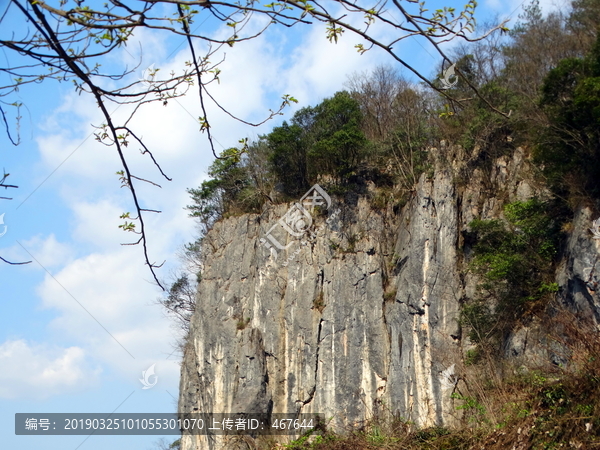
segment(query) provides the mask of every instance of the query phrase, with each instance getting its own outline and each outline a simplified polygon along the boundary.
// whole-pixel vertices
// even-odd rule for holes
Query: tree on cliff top
[[[210,93],[209,84],[219,80],[219,64],[210,61],[223,46],[232,46],[257,37],[272,25],[291,26],[319,22],[327,24],[326,38],[336,43],[346,30],[363,41],[355,46],[361,54],[377,46],[432,88],[438,88],[399,55],[399,42],[410,37],[421,37],[445,60],[450,61],[439,45],[457,38],[471,42],[483,39],[491,33],[503,28],[503,24],[492,27],[481,36],[474,36],[476,0],[469,0],[462,11],[449,6],[428,12],[424,2],[395,0],[369,4],[362,1],[337,0],[327,5],[313,0],[286,0],[263,5],[253,0],[239,2],[198,0],[179,1],[169,0],[110,0],[106,3],[82,0],[10,0],[0,15],[0,45],[9,63],[0,69],[10,81],[0,87],[0,111],[7,134],[14,145],[19,142],[17,122],[17,135],[13,135],[9,126],[9,107],[21,107],[17,93],[31,83],[39,83],[48,79],[73,82],[76,92],[92,95],[103,116],[104,123],[97,124],[96,140],[115,149],[122,167],[119,173],[122,186],[130,190],[134,213],[125,212],[121,217],[125,221],[121,228],[138,236],[134,244],[142,244],[145,261],[160,286],[155,270],[159,265],[150,261],[144,219],[146,214],[161,212],[146,208],[138,194],[139,183],[157,183],[139,177],[124,153],[124,147],[133,142],[154,162],[159,177],[171,181],[152,154],[152,149],[130,125],[132,117],[147,103],[160,102],[164,104],[187,93],[191,88],[196,89],[202,114],[198,120],[200,131],[205,134],[212,153],[218,158],[214,148],[211,122],[206,109],[207,102],[212,102],[233,118],[249,125],[258,125],[278,114],[295,99],[285,94],[280,105],[266,114],[265,120],[259,123],[250,123],[224,108]],[[164,39],[170,36],[184,36],[189,53],[189,59],[181,69],[159,79],[158,69],[148,70],[148,79],[131,82],[128,76],[135,71],[125,65],[113,70],[118,61],[114,52],[125,47],[134,34],[143,30],[152,30],[161,34]],[[134,107],[130,116],[120,122],[111,112],[115,105],[130,105]],[[196,26],[201,20],[211,20],[212,26]],[[251,23],[264,24],[258,31],[252,31]]]

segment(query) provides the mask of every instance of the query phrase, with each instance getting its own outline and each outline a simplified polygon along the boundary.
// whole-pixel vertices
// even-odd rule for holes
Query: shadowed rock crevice
[[[544,193],[535,187],[526,159],[519,148],[512,157],[501,156],[491,170],[470,169],[468,184],[456,182],[471,156],[445,146],[444,151],[462,156],[448,163],[439,162],[430,178],[423,174],[405,206],[374,212],[366,196],[356,196],[351,204],[334,199],[329,213],[339,208],[343,212],[328,224],[323,216],[313,218],[313,227],[321,230],[305,246],[290,235],[282,245],[293,244],[276,256],[259,242],[290,206],[280,204],[264,211],[259,222],[251,214],[218,221],[206,237],[215,244],[205,249],[204,269],[188,345],[183,363],[180,402],[180,411],[229,412],[235,410],[281,413],[318,413],[332,419],[329,427],[340,430],[349,425],[362,423],[374,416],[397,415],[420,426],[450,426],[459,420],[451,389],[444,386],[440,374],[453,365],[460,376],[468,343],[459,323],[461,303],[475,296],[477,281],[467,270],[471,245],[468,224],[475,219],[502,218],[503,204]],[[591,292],[585,282],[597,250],[583,234],[592,214],[583,210],[575,221],[575,229],[557,277],[564,300],[596,314],[600,306],[597,293]],[[534,324],[506,338],[505,353],[525,358],[542,353]],[[226,448],[222,441],[196,436],[188,438],[204,449],[215,450]],[[239,314],[250,320],[243,330],[236,329]],[[194,449],[185,442],[182,450]]]

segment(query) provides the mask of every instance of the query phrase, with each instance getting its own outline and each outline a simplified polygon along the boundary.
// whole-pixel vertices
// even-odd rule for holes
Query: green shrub
[[[249,318],[244,319],[240,319],[238,320],[236,325],[236,329],[240,331],[245,329],[250,322],[251,319]]]
[[[314,107],[305,107],[294,114],[290,124],[285,122],[263,138],[270,149],[269,161],[273,172],[279,180],[285,194],[291,197],[303,192],[320,177],[327,175],[332,177],[339,182],[347,181],[349,177],[355,173],[366,155],[367,141],[361,129],[362,114],[358,103],[346,91],[341,91]]]
[[[474,220],[469,225],[475,236],[474,255],[470,263],[471,270],[480,276],[481,280],[477,297],[462,307],[462,322],[470,327],[470,339],[477,343],[498,341],[506,332],[510,330],[521,320],[525,320],[529,314],[543,307],[558,289],[553,279],[553,264],[557,251],[560,234],[560,209],[557,211],[552,204],[534,198],[524,202],[518,201],[505,205],[504,210],[507,221],[496,220]]]
[[[387,302],[394,302],[396,298],[397,292],[397,290],[393,289],[394,290],[390,290],[384,293],[384,301]]]
[[[220,156],[209,168],[208,174],[212,178],[203,182],[199,189],[187,189],[193,200],[193,205],[186,206],[190,212],[190,216],[198,218],[203,225],[208,228],[225,213],[232,210],[235,206],[248,207],[250,203],[252,184],[242,160],[242,153],[237,148],[231,148],[223,151]]]
[[[280,126],[273,129],[271,133],[263,137],[269,149],[269,157],[270,169],[275,175],[282,187],[285,194],[289,196],[296,196],[306,190],[314,179],[309,172],[309,166],[307,154],[310,143],[306,130],[296,123],[299,115],[309,114],[310,108],[304,108],[295,115],[290,126],[286,121]]]
[[[313,301],[313,308],[317,310],[318,312],[322,314],[326,305],[324,302],[324,292],[321,290],[318,295]]]
[[[536,147],[535,160],[543,167],[543,171],[555,191],[563,195],[600,197],[600,186],[597,181],[600,177],[600,148],[598,144],[600,137],[600,33],[595,45],[587,57],[582,59],[572,58],[562,60],[557,67],[550,71],[544,80],[540,105],[549,118],[550,126],[545,128]]]
[[[465,365],[469,366],[477,364],[481,359],[481,353],[480,349],[476,348],[475,349],[471,349],[466,352],[465,361]]]

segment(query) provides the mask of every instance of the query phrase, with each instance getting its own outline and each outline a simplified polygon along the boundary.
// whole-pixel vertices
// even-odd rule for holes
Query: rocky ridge
[[[396,414],[420,426],[451,425],[459,419],[452,393],[470,344],[462,332],[458,321],[461,302],[475,294],[476,281],[465,268],[471,250],[464,236],[472,219],[501,218],[504,203],[549,194],[535,182],[524,148],[484,164],[474,164],[485,156],[465,153],[461,148],[442,144],[440,148],[430,150],[435,162],[432,172],[423,174],[404,207],[374,210],[367,195],[346,195],[344,200],[333,198],[325,214],[312,213],[310,230],[297,237],[273,227],[291,205],[275,205],[259,215],[244,215],[219,221],[204,239],[204,268],[182,366],[179,412],[230,412],[319,413],[332,420],[330,426],[338,429],[360,423],[376,415]],[[577,212],[564,261],[557,274],[563,301],[599,316],[599,296],[590,288],[598,258],[598,243],[588,235],[591,212],[584,208]],[[506,339],[506,356],[528,359],[548,357],[539,323],[533,323]],[[182,450],[247,447],[243,440],[235,444],[219,436],[183,436]],[[264,238],[270,231],[287,250],[266,249]]]

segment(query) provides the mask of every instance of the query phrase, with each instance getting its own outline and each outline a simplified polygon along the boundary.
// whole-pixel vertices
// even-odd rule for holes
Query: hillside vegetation
[[[600,6],[597,1],[577,0],[568,16],[555,12],[543,18],[536,1],[529,5],[508,38],[487,41],[455,50],[454,58],[459,69],[492,107],[511,114],[506,117],[494,111],[462,81],[446,92],[452,99],[434,94],[406,80],[390,67],[377,67],[370,72],[351,76],[344,89],[313,107],[305,107],[296,112],[290,122],[285,122],[254,142],[243,141],[241,147],[226,149],[208,171],[211,179],[198,188],[189,190],[193,200],[190,210],[207,227],[224,215],[260,211],[265,202],[278,203],[296,198],[317,181],[338,195],[351,190],[363,193],[365,184],[371,182],[392,201],[400,201],[410,191],[421,174],[429,169],[427,149],[435,146],[443,139],[471,150],[476,147],[482,151],[481,163],[522,146],[533,147],[538,165],[553,188],[569,205],[600,196],[596,181],[600,172],[598,150],[600,102],[600,45],[595,41]]]
[[[488,167],[498,156],[511,155],[518,146],[528,150],[540,181],[548,187],[552,197],[504,204],[504,220],[475,220],[469,225],[473,252],[469,260],[469,270],[481,280],[476,297],[462,305],[461,324],[475,347],[468,352],[466,364],[472,369],[465,381],[469,392],[454,391],[463,419],[463,428],[419,430],[401,418],[392,423],[370,423],[346,436],[333,435],[325,428],[283,447],[291,449],[521,449],[594,448],[600,446],[600,342],[595,325],[564,311],[550,318],[546,313],[558,289],[554,274],[574,210],[584,204],[597,213],[600,205],[600,97],[600,2],[596,0],[575,0],[568,12],[556,12],[543,16],[535,0],[526,7],[517,25],[506,36],[455,49],[453,61],[485,99],[478,98],[462,79],[447,93],[451,100],[408,81],[389,67],[378,67],[367,73],[353,75],[342,90],[315,106],[301,108],[292,118],[258,139],[224,151],[210,168],[210,179],[197,188],[189,189],[192,200],[189,210],[206,232],[220,218],[246,213],[260,213],[265,205],[295,200],[316,182],[341,199],[349,193],[368,196],[373,209],[397,211],[407,202],[420,176],[434,173],[429,150],[445,140],[479,156],[468,169]],[[545,316],[547,328],[556,330],[555,340],[570,354],[570,365],[551,364],[537,371],[522,370],[497,357],[508,332],[534,317]],[[182,276],[172,286],[165,307],[189,320],[195,283]],[[201,255],[201,238],[186,249],[192,259]],[[469,175],[467,171],[455,183],[468,184]],[[266,442],[265,448],[282,446]],[[510,114],[498,114],[490,106]]]

